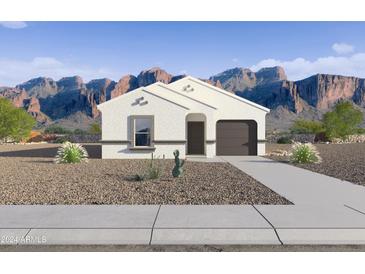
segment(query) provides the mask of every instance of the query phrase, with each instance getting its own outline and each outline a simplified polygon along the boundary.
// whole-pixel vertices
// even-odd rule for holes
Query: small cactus
[[[185,162],[184,160],[180,160],[179,157],[179,150],[175,150],[173,153],[173,154],[175,158],[175,165],[172,171],[172,174],[174,178],[182,176],[183,172],[183,166]]]

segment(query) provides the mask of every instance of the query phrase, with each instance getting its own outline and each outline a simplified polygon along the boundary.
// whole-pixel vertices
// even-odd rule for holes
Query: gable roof
[[[124,100],[128,99],[131,95],[134,95],[139,92],[144,92],[150,95],[166,101],[170,103],[174,104],[184,109],[189,110],[190,110],[190,107],[181,103],[182,102],[176,102],[177,100],[172,99],[174,98],[169,98],[169,96],[163,95],[163,96],[156,91],[156,88],[154,91],[150,89],[154,86],[158,86],[159,82],[157,82],[145,87],[140,87],[136,89],[130,91],[122,95],[121,95],[97,105],[98,110],[100,110],[107,105],[112,104],[120,100]]]
[[[190,110],[190,108],[188,107],[175,102],[175,101],[170,100],[166,98],[166,96],[164,97],[157,94],[153,92],[151,92],[145,89],[142,89],[142,91],[147,93],[151,95],[159,98],[163,100],[167,101],[180,107],[187,110]]]
[[[199,100],[186,95],[179,92],[173,89],[168,85],[161,82],[157,82],[158,86],[162,87],[178,95],[188,99],[189,100],[196,102],[205,106],[213,109],[216,110],[217,108],[213,106]]]
[[[187,76],[174,82],[169,84],[165,84],[161,82],[157,82],[152,84],[145,87],[140,87],[117,97],[97,105],[97,108],[100,110],[106,105],[113,103],[119,100],[127,99],[131,94],[135,94],[135,92],[145,92],[152,95],[160,98],[177,105],[188,110],[190,109],[188,101],[194,104],[199,104],[211,109],[216,110],[218,109],[214,106],[196,98],[194,98],[184,94],[173,88],[173,84],[184,81],[188,80],[200,85],[204,86],[231,98],[247,104],[254,107],[266,112],[270,111],[269,109],[253,102],[238,96],[229,92],[198,79],[191,76]],[[170,92],[167,93],[160,93],[157,89],[153,89],[153,87],[157,87],[162,88]],[[180,101],[185,101],[184,103]]]
[[[171,84],[176,83],[181,81],[182,82],[188,80],[206,87],[216,91],[227,96],[232,98],[233,99],[240,101],[247,104],[264,111],[266,112],[270,112],[270,109],[246,99],[243,98],[225,90],[212,85],[194,77],[190,76],[187,76],[174,82]]]

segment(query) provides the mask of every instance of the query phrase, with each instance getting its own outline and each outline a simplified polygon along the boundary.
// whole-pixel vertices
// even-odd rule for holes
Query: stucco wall
[[[208,131],[207,136],[209,136],[208,140],[216,140],[216,122],[220,120],[253,120],[257,122],[257,134],[258,140],[265,140],[265,134],[266,112],[259,108],[245,103],[240,100],[222,93],[215,91],[208,87],[188,79],[184,79],[172,83],[168,86],[181,93],[184,94],[183,87],[188,85],[195,90],[186,93],[193,98],[200,100],[217,108],[213,117],[213,121],[209,122],[207,129]],[[258,155],[265,155],[265,142],[258,142]],[[213,149],[211,147],[211,154],[215,155],[215,144]],[[211,94],[214,93],[214,96]]]
[[[257,123],[258,135],[258,140],[265,140],[265,120],[266,112],[261,109],[243,102],[188,79],[184,79],[166,86],[172,88],[182,95],[177,94],[159,86],[154,85],[146,88],[146,92],[141,89],[133,91],[106,103],[101,106],[102,114],[102,141],[131,141],[130,122],[130,117],[137,115],[154,115],[154,140],[161,142],[154,144],[155,150],[152,152],[158,157],[173,158],[172,152],[176,149],[180,149],[181,157],[185,157],[186,145],[182,142],[187,139],[186,132],[186,124],[187,120],[199,120],[203,118],[196,113],[204,113],[205,127],[205,138],[207,142],[205,148],[207,157],[214,157],[216,152],[216,122],[220,120],[255,120]],[[102,158],[151,158],[151,151],[143,151],[129,150],[127,142],[122,144],[104,144],[102,150]],[[265,154],[265,143],[258,142],[258,154],[261,155]],[[181,90],[188,84],[193,87],[194,91],[187,93]],[[188,96],[203,102],[208,105],[199,104],[201,103],[189,99],[185,97]],[[142,97],[144,99],[139,103],[135,102]],[[175,143],[167,143],[162,141],[175,141]]]
[[[170,159],[174,158],[173,153],[174,150],[178,149],[181,155],[181,159],[185,154],[185,144],[161,144],[155,145],[155,150],[129,150],[128,145],[126,144],[102,144],[102,158],[105,159],[150,159],[153,152],[155,158],[166,159]]]
[[[149,94],[141,91],[137,91],[122,96],[125,98],[105,106],[102,110],[102,140],[109,141],[130,140],[131,136],[129,124],[131,116],[140,115],[154,115],[154,138],[157,140],[185,140],[185,129],[184,129],[186,110],[171,103]],[[142,96],[147,104],[142,105],[138,104],[133,105],[137,99],[141,98]]]

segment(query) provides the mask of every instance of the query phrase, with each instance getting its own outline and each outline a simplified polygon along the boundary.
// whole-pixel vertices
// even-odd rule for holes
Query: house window
[[[134,121],[134,146],[139,147],[149,147],[151,146],[152,126],[152,118],[135,118]]]

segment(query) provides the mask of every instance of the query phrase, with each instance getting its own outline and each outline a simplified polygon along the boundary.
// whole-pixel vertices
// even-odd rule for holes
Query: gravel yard
[[[297,166],[330,176],[365,186],[365,143],[355,143],[351,144],[315,144],[322,158],[322,163],[316,164],[294,164]],[[271,144],[267,144],[267,153],[278,149],[290,151],[291,145]],[[269,158],[281,161],[287,162],[286,157],[276,156],[270,156]]]
[[[291,204],[287,200],[234,167],[226,163],[187,162],[185,166],[185,177],[174,179],[171,174],[174,160],[155,160],[162,167],[162,175],[160,179],[137,182],[130,178],[144,170],[150,160],[100,160],[100,145],[85,145],[90,157],[89,163],[75,164],[53,164],[52,157],[56,153],[58,145],[45,145],[0,145],[0,204]]]

